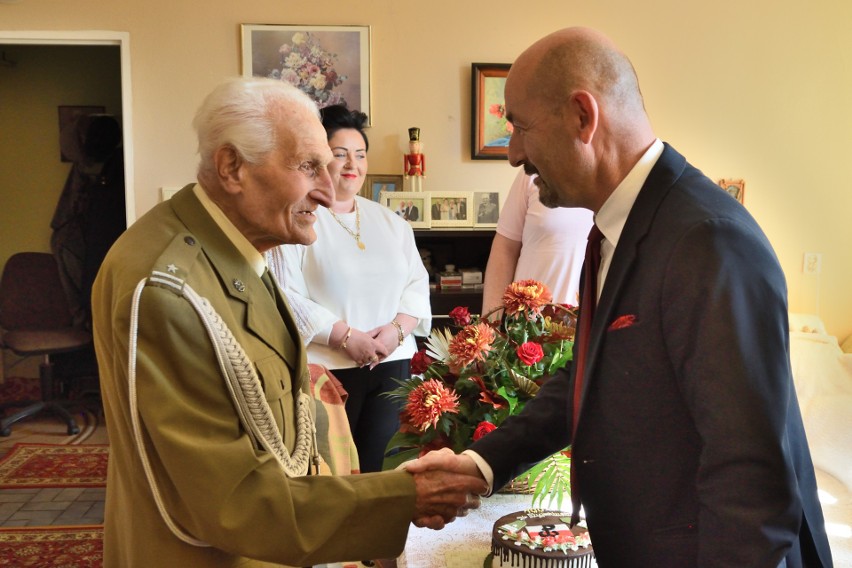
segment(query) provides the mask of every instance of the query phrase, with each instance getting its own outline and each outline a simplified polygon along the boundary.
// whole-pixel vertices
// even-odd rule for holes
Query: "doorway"
[[[130,101],[129,34],[120,32],[12,32],[0,30],[0,121],[0,261],[0,271],[12,254],[23,251],[51,252],[52,219],[72,169],[76,164],[65,155],[60,140],[61,115],[71,109],[100,109],[117,120],[120,127],[121,146],[115,153],[123,162],[125,174],[115,189],[123,199],[118,208],[111,209],[112,226],[127,227],[135,218],[135,198],[133,187],[132,115]]]
[[[124,179],[125,224],[129,226],[135,219],[135,202],[129,44],[129,33],[92,31],[80,32],[33,32],[0,30],[0,122],[0,204],[0,268],[12,253],[22,250],[49,251],[49,223],[71,166],[61,161],[59,146],[59,106],[109,106],[106,111],[118,118],[121,127]],[[103,63],[103,73],[98,73],[99,63]]]

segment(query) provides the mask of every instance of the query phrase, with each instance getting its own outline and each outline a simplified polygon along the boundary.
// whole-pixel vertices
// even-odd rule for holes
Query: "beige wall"
[[[506,163],[469,160],[469,70],[471,62],[511,62],[522,49],[543,34],[563,26],[581,24],[596,27],[613,37],[631,56],[639,74],[649,112],[660,137],[674,145],[709,176],[746,179],[746,204],[770,237],[787,274],[792,311],[819,312],[831,332],[843,338],[852,333],[852,221],[852,194],[844,167],[852,148],[852,37],[849,33],[852,3],[822,0],[805,5],[791,0],[718,0],[698,5],[677,0],[586,2],[552,0],[471,2],[375,0],[363,3],[260,0],[236,4],[230,1],[128,0],[95,3],[76,0],[23,0],[15,5],[0,4],[0,30],[108,30],[129,32],[132,70],[136,208],[140,216],[157,201],[159,186],[181,184],[193,178],[195,159],[190,120],[201,97],[224,76],[239,74],[239,23],[368,24],[372,26],[373,122],[371,137],[371,172],[399,173],[407,127],[420,125],[429,167],[425,190],[505,190],[515,174]],[[803,252],[823,253],[822,276],[802,275]]]

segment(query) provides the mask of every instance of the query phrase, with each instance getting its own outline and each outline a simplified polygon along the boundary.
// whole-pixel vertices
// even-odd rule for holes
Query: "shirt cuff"
[[[471,450],[465,450],[461,453],[471,458],[480,471],[480,472],[488,485],[488,493],[484,496],[490,496],[493,492],[494,475],[491,467],[479,454]]]
[[[333,328],[335,321],[332,324],[325,328],[318,331],[313,337],[312,342],[328,346],[330,338]]]

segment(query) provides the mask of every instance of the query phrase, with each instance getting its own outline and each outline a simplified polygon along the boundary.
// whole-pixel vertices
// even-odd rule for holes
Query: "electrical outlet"
[[[176,193],[181,189],[181,186],[164,186],[160,188],[161,192],[161,201],[165,201],[169,199]]]
[[[808,274],[815,274],[817,275],[821,273],[821,269],[822,253],[805,253],[803,263],[803,273]]]

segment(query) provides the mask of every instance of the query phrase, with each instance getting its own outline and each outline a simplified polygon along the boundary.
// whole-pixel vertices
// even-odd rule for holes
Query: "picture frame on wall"
[[[508,159],[508,146],[512,131],[512,125],[506,119],[504,91],[506,79],[511,65],[499,63],[472,63],[471,76],[472,110],[471,143],[471,160]]]
[[[346,25],[287,25],[241,24],[242,75],[246,77],[268,77],[290,82],[311,97],[320,108],[334,104],[346,104],[348,108],[366,113],[368,118],[368,126],[372,124],[370,76],[370,26]]]
[[[474,213],[472,209],[472,194],[467,192],[435,191],[431,192],[429,202],[431,227],[471,227],[473,223]]]
[[[103,114],[107,111],[105,106],[95,105],[61,105],[57,107],[58,109],[58,116],[60,147],[60,158],[61,162],[72,162],[75,160],[66,154],[65,150],[66,142],[76,137],[71,129],[74,129],[79,118],[93,114]]]
[[[476,191],[473,194],[473,206],[475,211],[475,215],[473,219],[473,226],[481,228],[493,228],[497,226],[500,210],[500,192]]]
[[[429,208],[430,198],[429,200],[430,192],[423,192],[383,191],[380,195],[380,202],[409,223],[414,228],[430,228],[430,213]]]
[[[742,204],[744,204],[745,182],[741,179],[736,180],[734,179],[720,179],[717,184],[724,189],[730,195]]]
[[[396,192],[403,191],[403,175],[371,174],[365,175],[365,181],[359,195],[377,202],[380,202],[382,192]]]

